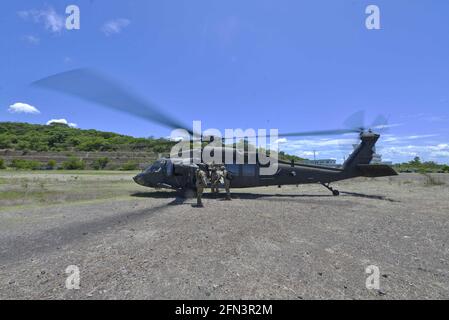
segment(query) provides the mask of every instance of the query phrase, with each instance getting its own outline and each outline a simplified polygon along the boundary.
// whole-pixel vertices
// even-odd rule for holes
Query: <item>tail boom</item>
[[[380,136],[380,135],[371,132],[361,133],[361,142],[354,151],[348,158],[345,162],[343,166],[343,170],[345,173],[355,177],[355,176],[376,177],[392,176],[397,175],[394,169],[387,165],[377,164],[370,164],[373,158],[375,151],[375,145]]]

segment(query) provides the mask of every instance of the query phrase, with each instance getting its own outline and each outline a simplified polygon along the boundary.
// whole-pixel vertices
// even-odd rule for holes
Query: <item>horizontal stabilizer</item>
[[[367,164],[361,164],[356,167],[361,171],[362,175],[362,176],[369,177],[378,177],[391,176],[398,175],[396,171],[391,167],[387,165]]]

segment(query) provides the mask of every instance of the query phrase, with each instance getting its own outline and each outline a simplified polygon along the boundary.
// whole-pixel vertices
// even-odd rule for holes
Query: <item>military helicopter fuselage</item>
[[[231,188],[244,188],[277,185],[293,185],[315,183],[319,183],[330,189],[335,195],[339,193],[328,186],[331,182],[348,179],[360,176],[377,177],[394,175],[398,174],[391,167],[384,165],[370,165],[374,151],[374,146],[380,135],[369,132],[360,134],[361,142],[345,162],[341,168],[337,168],[303,164],[270,159],[271,163],[276,162],[277,166],[274,174],[264,175],[261,169],[265,166],[260,163],[256,157],[256,163],[228,164],[223,164],[231,175]],[[179,158],[161,158],[147,168],[141,173],[134,177],[134,181],[143,186],[158,188],[165,188],[178,190],[195,189],[195,173],[198,167],[205,164],[194,164],[191,159]]]

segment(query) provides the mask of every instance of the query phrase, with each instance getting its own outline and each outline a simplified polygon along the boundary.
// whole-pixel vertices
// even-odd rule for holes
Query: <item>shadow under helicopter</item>
[[[0,245],[0,264],[12,263],[30,258],[35,256],[39,257],[43,253],[53,252],[59,250],[64,247],[89,237],[95,236],[113,228],[118,228],[122,229],[129,224],[139,222],[147,218],[152,215],[160,213],[167,209],[169,204],[164,204],[149,208],[127,211],[87,221],[69,223],[64,225],[42,230],[34,234],[27,236],[14,236],[2,238]]]
[[[245,193],[233,192],[231,195],[233,199],[254,200],[258,199],[266,201],[275,201],[280,199],[311,198],[334,198],[333,194],[273,194],[251,193]],[[181,205],[188,199],[194,196],[188,197],[178,195],[180,193],[167,191],[163,192],[154,191],[152,192],[139,192],[131,194],[132,197],[149,198],[176,198],[168,205]],[[392,202],[400,202],[400,201],[380,195],[373,195],[360,193],[340,191],[340,197],[355,197]],[[202,197],[204,199],[213,199],[221,201],[225,201],[224,193],[220,193],[219,195],[208,193],[204,193]]]

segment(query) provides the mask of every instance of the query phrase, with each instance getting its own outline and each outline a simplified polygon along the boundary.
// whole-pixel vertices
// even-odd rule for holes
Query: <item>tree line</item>
[[[109,132],[105,132],[92,129],[88,130],[77,129],[64,124],[41,125],[15,122],[0,122],[0,149],[16,150],[23,151],[25,155],[27,151],[46,152],[94,152],[98,151],[105,152],[149,152],[163,154],[168,154],[176,142],[167,139],[150,137],[146,138],[140,138]],[[93,169],[100,170],[105,169],[110,161],[107,157],[97,159],[88,166],[83,160],[70,155],[67,160],[57,165],[55,160],[50,160],[46,163],[27,159],[14,159],[7,165],[4,160],[0,159],[0,169],[8,167],[16,169],[29,170],[36,170],[43,169],[50,170],[55,169],[74,170]],[[135,170],[139,168],[139,164],[131,160],[116,169],[127,170]],[[280,151],[279,159],[287,161],[293,160],[298,161],[303,159]],[[246,151],[250,149],[245,140]],[[234,143],[233,147],[238,146]]]
[[[420,157],[416,156],[412,161],[406,162],[394,165],[395,169],[401,172],[410,172],[429,173],[434,172],[449,173],[449,166],[445,164],[439,164],[433,161],[422,161]]]
[[[150,137],[146,138],[136,138],[131,136],[123,135],[111,132],[106,132],[94,130],[84,130],[73,128],[63,124],[39,125],[25,123],[7,122],[2,122],[0,125],[0,149],[5,149],[42,152],[47,151],[125,151],[149,151],[157,153],[162,153],[169,152],[174,142],[167,139]]]

